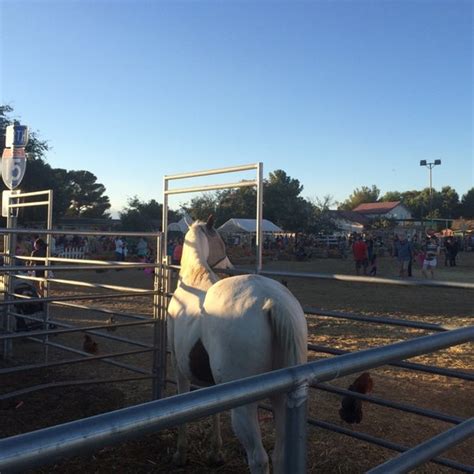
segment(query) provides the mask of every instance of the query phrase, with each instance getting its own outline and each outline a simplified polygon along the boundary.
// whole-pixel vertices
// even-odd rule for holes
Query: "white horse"
[[[224,243],[213,227],[212,215],[206,223],[194,223],[186,234],[182,255],[178,286],[168,307],[168,339],[179,393],[190,391],[190,382],[200,385],[212,385],[267,372],[276,369],[301,364],[307,362],[307,327],[304,313],[299,303],[286,287],[275,281],[258,275],[245,275],[219,279],[214,270],[233,267],[226,255]],[[251,473],[269,473],[268,457],[263,447],[258,420],[257,403],[232,409],[232,425],[235,433],[245,449]],[[282,472],[285,429],[285,394],[279,394],[271,398],[276,428],[276,441],[272,459],[275,472]],[[220,449],[222,445],[218,417],[214,417],[211,462],[221,461]],[[181,466],[186,462],[186,437],[185,426],[180,426],[178,433],[178,441],[174,461]]]

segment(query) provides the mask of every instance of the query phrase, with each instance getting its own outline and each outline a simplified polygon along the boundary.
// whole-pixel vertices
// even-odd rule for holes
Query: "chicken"
[[[107,328],[107,331],[115,331],[116,329],[116,327],[114,326],[116,323],[116,319],[113,315],[107,320],[107,324],[108,324],[111,326]]]
[[[93,354],[97,354],[98,352],[98,343],[93,340],[88,334],[84,334],[83,350],[86,352]]]
[[[357,423],[361,423],[363,414],[362,411],[362,400],[349,395],[343,397],[339,414],[342,420],[350,424]],[[373,388],[373,381],[368,372],[365,372],[356,379],[348,388],[348,390],[362,394],[366,394],[371,392]]]

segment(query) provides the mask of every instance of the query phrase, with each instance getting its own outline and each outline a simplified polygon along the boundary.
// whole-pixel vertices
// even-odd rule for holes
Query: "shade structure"
[[[167,229],[169,232],[174,231],[180,232],[184,234],[186,233],[193,222],[192,218],[186,213],[178,222],[172,223],[168,225],[168,229]]]
[[[216,230],[223,233],[256,233],[256,219],[231,218]],[[270,221],[262,218],[262,231],[265,233],[280,233],[285,231]]]

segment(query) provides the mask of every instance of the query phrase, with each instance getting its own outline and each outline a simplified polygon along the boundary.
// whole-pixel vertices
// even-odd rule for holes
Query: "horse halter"
[[[209,253],[208,264],[211,269],[214,269],[216,266],[227,258],[225,251],[225,247],[219,235],[214,229],[210,229],[205,226],[201,227],[208,240],[208,243],[210,252]],[[211,252],[211,245],[212,241],[216,242],[222,249],[222,255],[220,251],[217,255],[211,255],[218,252]]]

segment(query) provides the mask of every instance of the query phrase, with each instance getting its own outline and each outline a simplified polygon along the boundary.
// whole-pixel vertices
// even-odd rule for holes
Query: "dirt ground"
[[[386,316],[444,324],[455,327],[473,324],[473,298],[470,290],[400,287],[286,278],[290,289],[304,305],[310,305],[317,308]],[[190,424],[188,465],[181,469],[174,468],[171,461],[176,441],[176,430],[167,430],[139,440],[105,448],[92,455],[79,457],[34,471],[40,473],[143,473],[152,472],[189,473],[247,473],[244,454],[230,427],[229,416],[225,413],[223,427],[225,464],[211,467],[206,460],[209,449],[210,419]],[[145,380],[50,388],[0,401],[0,436],[5,437],[147,401],[151,395],[150,382]],[[465,418],[474,415],[474,400],[472,389],[466,381],[385,366],[370,372],[374,381],[374,396],[418,406]],[[308,472],[357,473],[362,472],[394,456],[395,452],[322,429],[310,427],[308,431]],[[424,331],[317,316],[307,316],[311,343],[349,350],[378,346],[428,334]],[[450,424],[365,403],[363,422],[352,429],[408,446],[412,446],[449,428]],[[97,361],[51,369],[33,370],[13,376],[2,375],[0,392],[5,393],[39,384],[56,382],[124,377],[134,375],[127,371]],[[57,277],[151,289],[151,278],[138,269],[102,273],[78,272]],[[266,262],[265,268],[277,270],[354,274],[351,259],[316,259],[308,262]],[[464,345],[416,358],[411,361],[470,371],[474,365],[472,345]],[[311,391],[310,416],[347,427],[339,418],[340,397],[321,391]],[[50,312],[54,319],[81,326],[104,323],[108,317],[99,313],[55,306]],[[435,278],[442,280],[474,282],[474,253],[460,254],[459,265],[453,268],[441,266]],[[14,362],[0,361],[2,367],[43,361],[44,353],[42,345],[25,340],[14,342]],[[104,303],[94,301],[89,304],[137,314],[151,314],[151,298],[135,297]],[[447,452],[444,456],[468,464],[474,464],[474,443],[470,440]],[[119,329],[112,334],[151,343],[150,325]],[[93,336],[98,343],[99,355],[131,349],[130,345]],[[261,420],[265,448],[270,452],[273,442],[272,417],[262,411]],[[83,333],[55,336],[51,341],[81,349]],[[146,354],[121,357],[120,361],[146,368],[151,368],[151,356]],[[379,275],[390,277],[397,275],[396,263],[388,257],[380,259]],[[48,354],[49,362],[77,357],[50,347]],[[74,292],[88,292],[87,288],[75,288],[55,285],[52,294],[62,295]],[[416,471],[425,473],[452,472],[447,468],[431,463]],[[346,388],[357,375],[332,381],[333,385]],[[319,353],[310,353],[312,361],[327,355]],[[420,277],[419,269],[415,269],[415,278]],[[171,385],[168,390],[170,395],[175,391]]]

